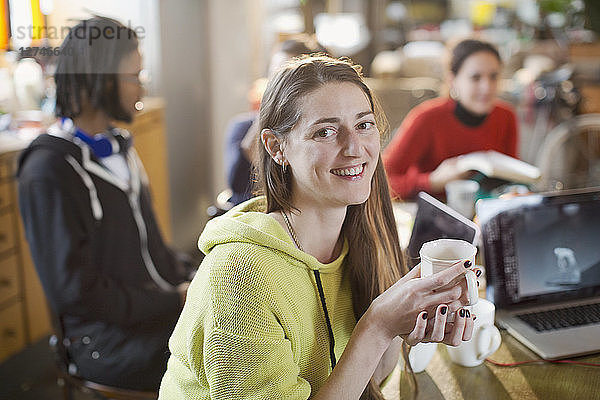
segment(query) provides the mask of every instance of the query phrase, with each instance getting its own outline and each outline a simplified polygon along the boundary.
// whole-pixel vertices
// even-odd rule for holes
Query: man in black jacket
[[[166,367],[168,338],[178,318],[189,282],[191,267],[165,245],[156,222],[142,164],[131,146],[128,132],[112,127],[111,120],[131,121],[142,92],[138,77],[141,61],[136,33],[114,20],[96,17],[82,22],[73,28],[61,47],[56,73],[58,122],[37,138],[22,154],[19,161],[19,204],[34,262],[52,310],[60,321],[64,334],[69,340],[68,353],[79,375],[95,382],[137,390],[156,390]]]

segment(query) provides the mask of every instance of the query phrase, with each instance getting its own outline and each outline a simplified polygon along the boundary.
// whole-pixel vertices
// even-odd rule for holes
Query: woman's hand
[[[388,340],[396,336],[402,336],[409,344],[413,345],[421,341],[441,341],[448,344],[457,345],[463,340],[467,340],[472,335],[472,315],[462,308],[468,304],[468,292],[464,275],[471,263],[459,262],[453,266],[431,276],[420,278],[420,265],[418,265],[391,287],[375,299],[370,308],[371,318]],[[447,321],[448,316],[457,313],[452,323]]]
[[[467,269],[463,261],[447,269],[432,276],[420,278],[420,265],[416,267],[373,301],[370,307],[356,325],[349,341],[338,363],[330,375],[327,381],[313,398],[320,399],[358,398],[371,377],[379,382],[390,373],[397,362],[399,354],[398,335],[412,345],[422,341],[440,341],[451,345],[455,345],[469,339],[473,329],[472,316],[468,316],[464,307],[468,301],[468,293],[465,276]],[[449,314],[455,317],[453,321],[448,321]],[[458,309],[458,315],[453,315]]]
[[[407,336],[403,338],[409,345],[413,346],[421,342],[439,342],[453,346],[458,346],[464,341],[470,340],[472,336],[475,316],[466,308],[461,308],[455,313],[453,321],[447,323],[448,307],[444,304],[438,306],[435,316],[429,320],[425,312],[421,313],[417,319],[414,330]]]
[[[446,184],[451,181],[461,179],[465,179],[472,175],[472,171],[464,171],[458,167],[458,161],[459,157],[454,157],[443,160],[436,169],[430,173],[429,178],[432,191],[437,192],[442,192],[444,189]]]

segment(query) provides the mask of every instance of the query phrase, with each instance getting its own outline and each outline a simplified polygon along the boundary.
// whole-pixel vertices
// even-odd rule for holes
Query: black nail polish
[[[477,318],[477,316],[474,315],[473,318],[474,322]]]
[[[464,267],[466,268],[470,268],[472,264],[470,260],[468,260],[464,262]]]
[[[471,315],[469,310],[466,310],[466,316],[468,319]]]
[[[426,311],[425,313],[422,314],[422,319],[426,320],[428,315]]]
[[[447,311],[447,307],[445,306],[440,309],[440,313],[443,315],[445,315]]]
[[[482,273],[482,272],[481,270],[477,270],[476,273],[476,277],[480,277]]]
[[[459,312],[460,317],[465,317],[465,309],[461,309]]]
[[[477,285],[479,288],[480,284],[479,281],[477,281]]]

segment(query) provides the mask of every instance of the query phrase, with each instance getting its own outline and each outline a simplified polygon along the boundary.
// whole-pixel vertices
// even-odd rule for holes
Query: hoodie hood
[[[73,133],[68,129],[62,127],[58,122],[48,128],[48,133],[40,135],[30,143],[30,145],[20,154],[18,163],[19,171],[26,160],[33,152],[39,149],[48,149],[65,156],[70,155],[80,164],[84,163],[84,156],[81,148],[89,149],[81,141],[82,147],[73,141]],[[116,148],[115,152],[119,151],[126,153],[131,146],[131,136],[129,132],[123,129],[113,128],[110,131],[112,135],[108,136]],[[93,151],[88,151],[88,158],[95,163],[99,163],[99,160]]]
[[[282,253],[302,264],[303,267],[312,270],[318,270],[322,272],[333,272],[341,266],[348,251],[348,244],[345,239],[342,251],[339,257],[330,263],[326,264],[320,262],[313,256],[298,249],[285,229],[273,218],[265,213],[266,201],[264,195],[249,200],[236,206],[222,216],[213,219],[208,222],[198,241],[198,248],[207,255],[216,247],[222,244],[235,243],[243,243],[266,247]]]
[[[31,142],[29,146],[21,152],[18,162],[18,171],[20,171],[25,161],[31,154],[39,149],[49,149],[65,156],[70,155],[80,163],[82,160],[81,148],[71,141],[61,137],[54,136],[47,134],[41,134]]]
[[[73,138],[72,129],[58,122],[48,128],[48,133],[39,135],[19,156],[17,176],[20,176],[26,162],[35,153],[42,151],[50,151],[63,158],[81,179],[89,192],[91,205],[95,220],[100,221],[103,217],[102,205],[99,200],[96,187],[90,174],[95,175],[126,193],[133,192],[136,197],[139,192],[141,184],[147,184],[147,177],[136,154],[130,147],[131,142],[130,135],[127,131],[116,128],[110,130],[111,135],[109,139],[117,152],[121,152],[128,164],[129,171],[132,175],[130,180],[126,181],[109,172],[101,163],[87,144],[83,143],[79,138]]]
[[[41,149],[55,152],[63,157],[66,161],[80,177],[87,189],[90,195],[90,204],[96,221],[102,220],[103,216],[103,210],[97,194],[96,188],[89,174],[82,165],[83,154],[79,146],[65,138],[46,134],[41,134],[19,155],[17,176],[20,177],[26,161],[32,154]]]

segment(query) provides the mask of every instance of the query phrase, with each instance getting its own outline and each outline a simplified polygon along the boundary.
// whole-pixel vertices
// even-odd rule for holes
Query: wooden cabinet
[[[0,309],[0,361],[1,361],[18,351],[27,343],[26,338],[25,326],[22,309],[23,301],[19,300]]]
[[[3,259],[0,259],[0,304],[3,304],[13,298],[17,298],[20,288],[19,272],[17,268],[18,263],[16,255],[11,255]]]
[[[18,153],[27,146],[26,142],[4,137],[0,134],[0,362],[20,350],[26,345],[37,341],[50,333],[51,325],[44,293],[31,258],[18,209],[17,190],[15,176]],[[123,126],[131,132],[134,138],[134,145],[145,167],[150,183],[156,215],[165,240],[170,242],[171,234],[166,142],[164,124],[164,102],[160,99],[155,98],[145,100],[146,109],[139,114],[133,124]]]
[[[50,325],[45,298],[30,255],[20,218],[18,207],[16,183],[14,177],[19,147],[0,153],[0,362],[28,344],[38,340],[50,332]],[[24,142],[21,147],[25,146]]]
[[[167,146],[165,131],[164,112],[164,101],[160,98],[144,98],[144,110],[137,114],[133,124],[119,124],[119,126],[128,130],[133,135],[133,144],[143,164],[149,179],[154,209],[162,235],[166,242],[170,243],[172,238],[170,210],[170,195],[168,173]]]

